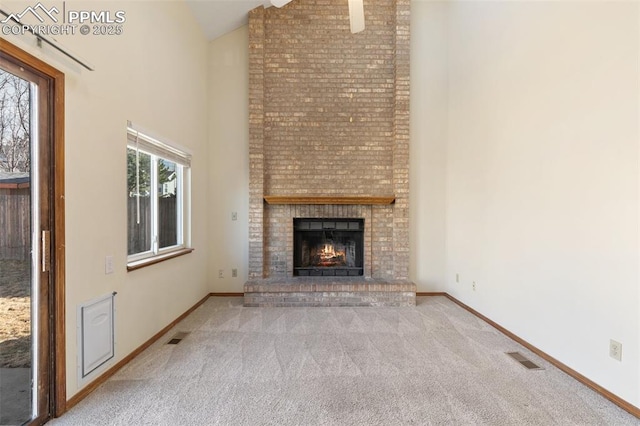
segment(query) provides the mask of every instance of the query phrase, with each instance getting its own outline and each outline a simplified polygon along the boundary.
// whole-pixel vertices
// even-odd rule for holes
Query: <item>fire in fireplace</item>
[[[294,219],[294,275],[299,276],[363,276],[364,232],[364,219],[330,219]]]

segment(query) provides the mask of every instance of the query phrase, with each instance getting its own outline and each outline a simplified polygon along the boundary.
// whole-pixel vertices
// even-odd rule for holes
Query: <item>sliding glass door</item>
[[[0,56],[0,425],[18,425],[45,422],[52,414],[53,340],[52,305],[52,240],[53,220],[52,113],[53,103],[51,93],[52,83],[50,79],[5,54]]]

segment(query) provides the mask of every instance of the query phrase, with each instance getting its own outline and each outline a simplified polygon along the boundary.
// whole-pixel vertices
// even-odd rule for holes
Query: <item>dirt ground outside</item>
[[[27,368],[31,366],[31,330],[30,261],[12,260],[0,260],[0,368]]]

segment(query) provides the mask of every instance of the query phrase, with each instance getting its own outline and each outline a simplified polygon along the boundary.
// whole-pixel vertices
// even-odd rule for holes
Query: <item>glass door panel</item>
[[[32,138],[35,130],[33,113],[36,85],[6,70],[0,69],[0,425],[20,425],[30,421],[34,416],[34,391],[32,383],[38,383],[34,376],[34,339],[32,333],[35,315],[38,310],[33,308],[34,298],[37,294],[33,271],[33,234],[32,194],[37,185],[32,184]]]

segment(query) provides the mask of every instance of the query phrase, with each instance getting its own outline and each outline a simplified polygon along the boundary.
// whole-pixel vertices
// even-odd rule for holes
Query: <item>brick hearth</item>
[[[380,280],[355,278],[319,277],[306,277],[302,279],[296,277],[287,279],[269,279],[246,282],[245,287],[244,306],[284,306],[289,307],[306,306],[415,306],[415,284],[408,282],[391,282]]]
[[[249,281],[245,285],[246,306],[403,305],[415,303],[415,285],[409,282],[409,199],[409,0],[374,0],[365,2],[366,28],[362,33],[350,34],[347,2],[343,0],[297,0],[280,9],[259,7],[249,13],[250,71],[249,75],[250,149]],[[293,218],[364,218],[365,230],[364,277],[353,279],[293,277]],[[294,197],[323,197],[325,204],[293,204],[281,202]],[[384,199],[395,200],[393,204],[355,203],[367,197],[374,200]]]

